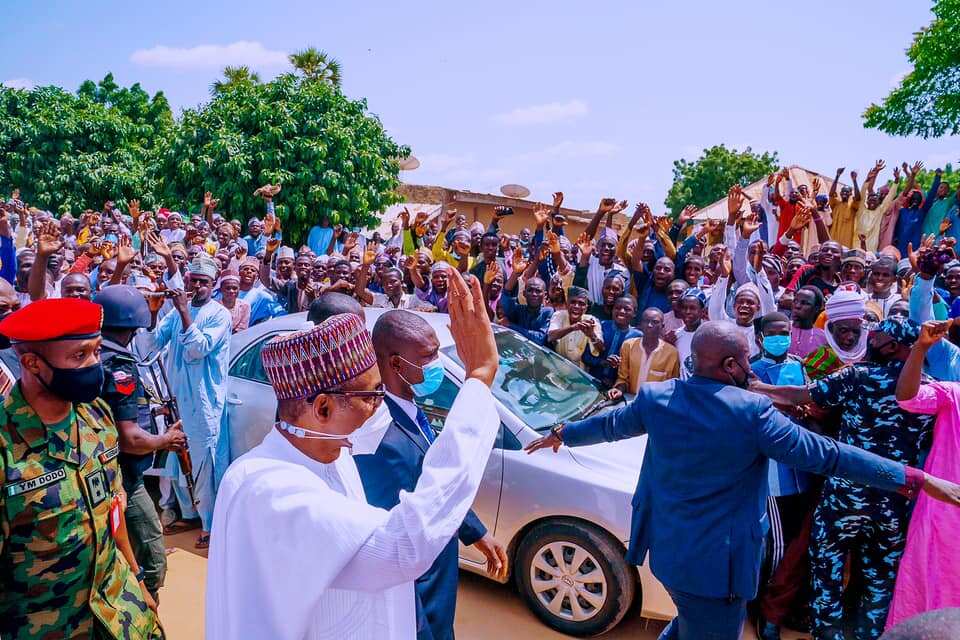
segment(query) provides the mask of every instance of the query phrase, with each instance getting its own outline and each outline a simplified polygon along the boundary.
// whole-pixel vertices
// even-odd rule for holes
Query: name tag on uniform
[[[5,492],[8,497],[16,496],[26,492],[45,487],[58,482],[66,478],[66,470],[61,468],[31,479],[12,484],[8,484],[5,488]]]
[[[99,456],[99,460],[101,464],[105,464],[117,457],[119,452],[119,445],[115,445],[115,446],[102,452]]]

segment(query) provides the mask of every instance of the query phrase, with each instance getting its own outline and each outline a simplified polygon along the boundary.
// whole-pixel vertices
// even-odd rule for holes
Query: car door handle
[[[227,397],[227,403],[234,405],[242,405],[243,401],[236,395],[232,394]]]

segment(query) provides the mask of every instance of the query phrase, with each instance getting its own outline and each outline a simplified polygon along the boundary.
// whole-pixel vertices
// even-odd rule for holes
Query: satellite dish
[[[399,169],[406,171],[411,171],[417,169],[420,165],[420,161],[416,157],[411,155],[405,158],[399,159]]]
[[[515,184],[509,184],[501,186],[501,193],[508,197],[519,198],[527,198],[531,193],[529,189],[521,185]]]

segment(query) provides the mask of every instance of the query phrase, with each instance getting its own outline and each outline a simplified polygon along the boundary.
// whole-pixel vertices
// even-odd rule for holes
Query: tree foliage
[[[313,47],[289,55],[289,60],[292,66],[301,72],[308,79],[327,82],[337,87],[341,86],[341,67],[339,61],[326,53]]]
[[[880,105],[871,104],[863,114],[865,127],[878,129],[892,135],[906,135],[915,134],[925,138],[956,134],[960,129],[960,0],[938,0],[933,7],[934,21],[917,33],[906,55],[914,67]]]
[[[933,183],[936,167],[923,169],[918,175],[916,182],[918,188],[922,189],[925,195]],[[951,163],[947,163],[943,168],[941,180],[949,183],[952,187],[956,187],[960,178],[960,172],[957,172]]]
[[[160,147],[174,125],[169,103],[161,92],[151,97],[137,84],[127,88],[118,87],[110,73],[100,82],[85,81],[75,94],[50,86],[24,91],[0,87],[0,189],[4,194],[19,186],[23,200],[33,205],[56,211],[77,210],[101,205],[107,199],[122,200],[138,197],[149,207],[154,201],[159,180],[152,167]]]
[[[777,169],[779,161],[776,152],[754,153],[750,147],[741,152],[734,149],[728,149],[722,144],[706,149],[697,160],[690,162],[683,158],[673,162],[673,183],[664,202],[674,216],[689,204],[693,204],[699,208],[710,204],[725,196],[729,188],[735,183],[746,186],[768,175]]]
[[[286,73],[267,83],[244,82],[227,84],[208,104],[184,112],[158,170],[165,179],[165,203],[199,203],[205,191],[212,191],[221,201],[220,209],[231,217],[245,218],[263,212],[262,202],[253,196],[253,189],[265,183],[282,184],[283,190],[276,203],[287,236],[302,241],[310,229],[323,215],[348,226],[366,226],[377,221],[372,214],[399,200],[394,190],[399,186],[397,158],[410,153],[390,140],[378,119],[366,112],[366,101],[350,101],[334,85]]]
[[[228,66],[224,68],[223,73],[224,79],[215,81],[211,85],[211,93],[218,94],[234,86],[241,84],[259,84],[261,81],[259,74],[252,71],[248,66],[240,66],[236,67]]]

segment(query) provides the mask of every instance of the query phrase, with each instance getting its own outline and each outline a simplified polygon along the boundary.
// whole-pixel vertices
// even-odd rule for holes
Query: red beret
[[[39,342],[61,340],[78,340],[99,337],[103,318],[102,306],[86,300],[73,298],[53,298],[34,302],[9,315],[0,322],[0,333],[14,342]]]

